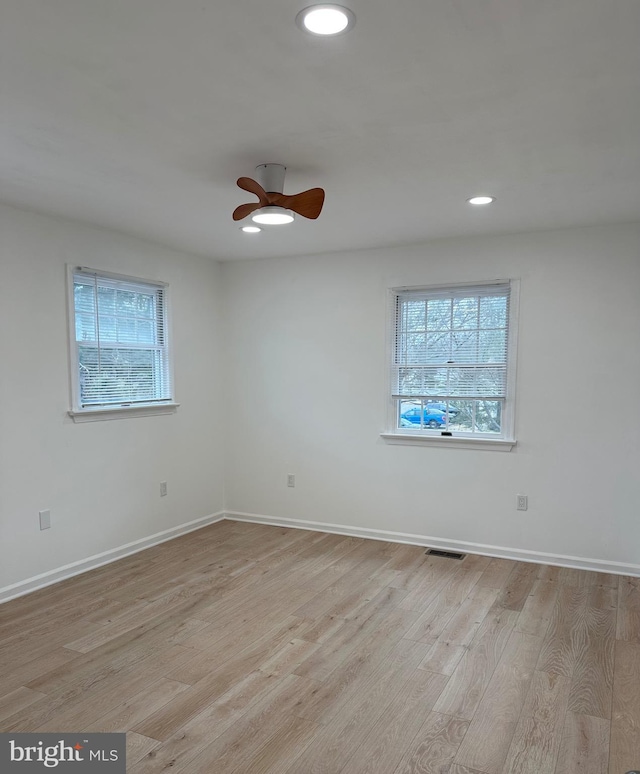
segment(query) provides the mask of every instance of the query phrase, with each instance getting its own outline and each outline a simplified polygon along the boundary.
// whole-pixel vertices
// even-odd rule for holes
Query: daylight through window
[[[73,302],[75,341],[75,381],[77,409],[137,406],[171,402],[172,398],[171,372],[167,337],[166,310],[166,286],[129,278],[119,278],[79,269],[73,272]]]
[[[510,365],[510,283],[506,283],[465,287],[422,289],[404,289],[394,293],[394,346],[392,370],[392,396],[395,407],[395,432],[422,432],[439,436],[443,431],[458,436],[472,436],[507,437],[511,434],[509,405]]]

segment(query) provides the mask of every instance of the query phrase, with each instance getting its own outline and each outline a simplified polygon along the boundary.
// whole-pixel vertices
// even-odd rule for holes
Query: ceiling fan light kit
[[[292,211],[278,206],[266,206],[257,210],[251,217],[252,222],[264,225],[281,225],[291,223],[294,219],[294,215]]]
[[[296,17],[296,23],[301,30],[314,35],[323,36],[332,36],[344,33],[352,29],[355,24],[355,14],[348,8],[335,4],[315,4],[300,11]]]
[[[283,189],[286,167],[279,164],[263,164],[256,167],[256,175],[261,182],[243,176],[237,180],[238,187],[257,196],[259,202],[242,204],[233,211],[233,220],[238,221],[250,216],[253,222],[265,225],[281,225],[291,223],[297,214],[309,219],[316,219],[322,210],[325,194],[323,189],[315,188],[293,195],[284,195]]]

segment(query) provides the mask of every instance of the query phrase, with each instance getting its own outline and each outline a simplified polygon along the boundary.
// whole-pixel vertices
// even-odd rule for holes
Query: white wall
[[[219,264],[103,230],[0,206],[0,588],[223,510],[223,473],[219,383],[220,372],[221,294]],[[174,415],[74,424],[65,412],[70,408],[65,263],[78,264],[170,283],[177,400],[182,404]],[[51,508],[52,529],[39,532],[38,510]],[[159,498],[159,481],[168,481],[168,497]]]
[[[226,494],[226,511],[402,532],[486,545],[640,565],[640,438],[638,416],[640,373],[640,226],[629,225],[435,242],[425,245],[330,255],[224,264],[226,344],[229,363]],[[516,421],[517,447],[511,453],[387,445],[379,436],[386,420],[386,292],[392,286],[488,280],[497,278],[521,278],[520,319]],[[516,492],[530,495],[528,513],[515,511]],[[286,474],[296,474],[296,489],[286,487]]]
[[[640,565],[640,437],[638,430],[640,367],[640,226],[618,226],[438,242],[417,246],[320,256],[219,264],[104,230],[0,206],[0,589],[223,510],[425,536],[506,548]],[[510,453],[386,445],[379,437],[386,418],[386,293],[393,286],[506,278],[521,278],[516,449]],[[75,424],[68,418],[69,401],[65,265],[70,262],[171,283],[177,397],[182,405],[175,415]],[[51,508],[53,528],[40,533],[37,511]],[[529,512],[515,511],[515,493],[529,494]],[[168,481],[169,497],[159,498],[161,480]],[[296,489],[286,487],[286,474],[296,474]],[[558,387],[546,385],[547,373],[555,373]]]

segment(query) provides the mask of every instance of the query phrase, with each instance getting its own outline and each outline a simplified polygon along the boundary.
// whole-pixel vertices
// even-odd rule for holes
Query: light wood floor
[[[165,772],[196,774],[502,774],[621,774],[640,765],[640,579],[470,556],[462,562],[425,556],[423,548],[226,521],[1,606],[0,611],[0,731],[127,731],[129,774]]]

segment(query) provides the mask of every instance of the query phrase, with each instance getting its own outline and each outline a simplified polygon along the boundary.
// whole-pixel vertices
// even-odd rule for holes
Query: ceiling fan
[[[256,175],[260,182],[247,177],[241,177],[236,181],[239,188],[254,194],[258,197],[258,202],[242,204],[233,211],[233,221],[239,221],[252,214],[254,222],[273,225],[291,222],[294,218],[293,212],[309,219],[316,219],[322,210],[325,194],[323,188],[315,188],[293,195],[284,195],[283,190],[286,167],[279,164],[263,164],[256,167]]]

